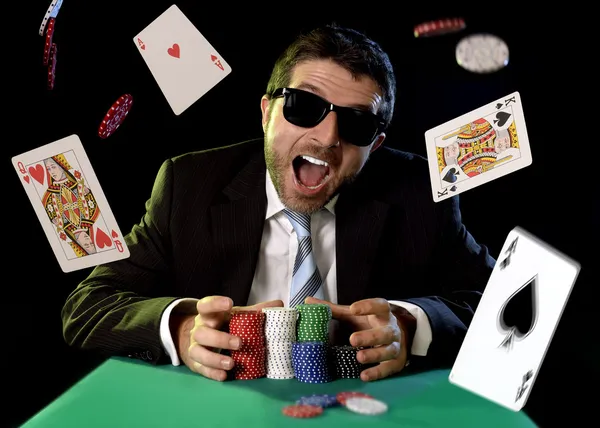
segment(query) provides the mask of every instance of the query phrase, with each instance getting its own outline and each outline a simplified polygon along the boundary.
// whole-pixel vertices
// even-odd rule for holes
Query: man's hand
[[[230,320],[230,315],[233,310],[260,310],[266,307],[283,307],[283,302],[279,300],[270,301],[247,307],[234,307],[231,298],[220,296],[209,296],[198,301],[196,305],[197,316],[189,316],[182,320],[175,329],[177,337],[175,341],[179,356],[188,368],[206,377],[219,381],[227,380],[227,371],[234,367],[234,360],[230,357],[219,353],[221,349],[238,350],[241,344],[241,339],[226,332],[219,330]]]
[[[370,349],[360,350],[357,354],[358,361],[365,364],[380,363],[375,366],[365,370],[361,374],[361,380],[370,381],[384,378],[400,372],[406,365],[408,354],[408,344],[412,342],[416,323],[416,319],[406,311],[402,314],[403,319],[399,322],[393,311],[400,308],[390,305],[387,300],[379,298],[367,299],[356,302],[349,306],[333,304],[329,302],[309,297],[304,302],[308,304],[326,304],[330,306],[333,318],[349,325],[354,332],[350,337],[350,344],[355,347],[374,347]]]

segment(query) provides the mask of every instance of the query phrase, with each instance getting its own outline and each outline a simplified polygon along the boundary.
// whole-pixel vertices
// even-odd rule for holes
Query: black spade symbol
[[[456,176],[457,173],[456,168],[453,167],[448,170],[448,171],[442,179],[447,182],[452,183],[456,182],[457,179]]]
[[[450,190],[453,192],[457,190],[457,188],[455,185],[451,187]]]
[[[495,107],[497,108],[495,109],[499,109],[504,106],[503,105],[502,103],[501,103],[497,103]]]
[[[534,328],[537,317],[537,309],[536,305],[537,297],[537,275],[536,275],[519,288],[507,301],[501,310],[499,316],[499,320],[502,332],[508,334],[505,341],[512,342],[515,338],[522,339],[529,335]],[[508,342],[507,346],[511,346],[513,344]]]
[[[502,112],[503,111],[496,113],[496,120],[494,120],[494,123],[497,124],[498,128],[499,127],[505,126],[504,125],[511,116],[511,114],[510,113]]]

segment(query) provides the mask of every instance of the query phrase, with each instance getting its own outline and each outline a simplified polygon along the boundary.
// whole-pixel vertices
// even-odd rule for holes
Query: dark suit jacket
[[[263,150],[263,140],[259,139],[219,149],[190,153],[165,161],[159,171],[143,218],[125,238],[131,253],[128,259],[98,266],[69,296],[62,310],[64,336],[68,344],[114,356],[136,356],[156,364],[169,361],[160,341],[159,328],[162,311],[177,297],[231,296],[235,305],[245,305],[250,291],[261,242],[267,204],[265,188],[266,169]],[[426,159],[415,155],[383,147],[373,153],[357,180],[340,194],[336,207],[336,249],[338,302],[344,304],[371,297],[408,301],[423,307],[432,325],[433,340],[426,359],[428,367],[449,364],[455,357],[495,262],[485,246],[478,245],[462,224],[457,197],[438,203],[433,203]]]

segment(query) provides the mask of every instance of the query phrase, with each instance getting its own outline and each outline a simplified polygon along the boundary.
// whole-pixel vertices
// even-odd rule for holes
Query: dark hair
[[[365,76],[372,78],[382,91],[383,101],[378,112],[387,125],[391,122],[394,110],[396,90],[396,81],[393,68],[388,56],[378,44],[359,31],[338,26],[334,23],[326,26],[314,29],[307,33],[300,35],[292,44],[288,46],[275,63],[267,88],[266,94],[270,97],[276,89],[288,86],[295,66],[304,61],[323,59],[330,59],[348,71],[355,78]]]

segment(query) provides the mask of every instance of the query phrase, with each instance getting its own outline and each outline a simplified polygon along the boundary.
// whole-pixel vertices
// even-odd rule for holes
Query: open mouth
[[[306,155],[302,155],[297,157],[293,160],[292,165],[294,170],[295,180],[298,186],[302,189],[314,192],[319,190],[326,184],[330,177],[330,168],[328,163],[322,160]]]

